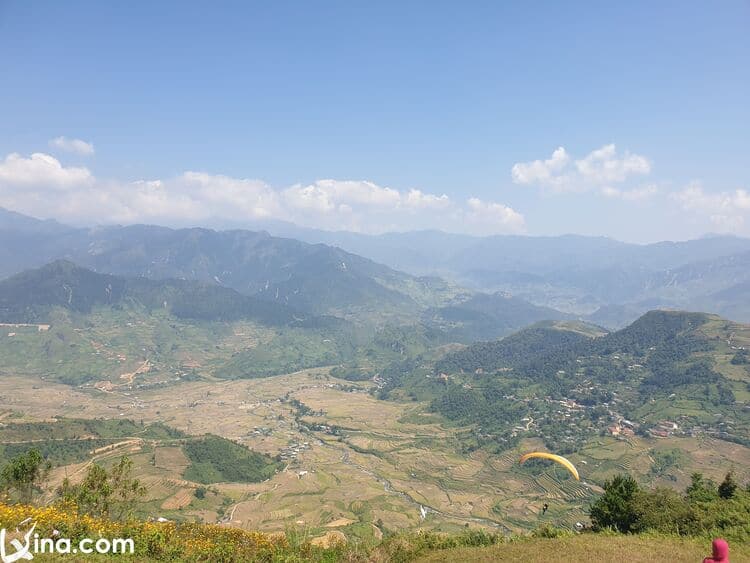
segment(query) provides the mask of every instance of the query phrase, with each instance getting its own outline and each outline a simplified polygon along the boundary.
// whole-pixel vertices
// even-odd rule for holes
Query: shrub
[[[533,538],[550,538],[548,539],[563,537],[567,537],[572,535],[574,533],[572,531],[555,527],[549,524],[545,524],[534,529],[531,534]]]

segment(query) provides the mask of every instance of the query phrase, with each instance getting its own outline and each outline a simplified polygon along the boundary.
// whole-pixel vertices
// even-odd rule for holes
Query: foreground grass
[[[398,533],[376,543],[320,542],[310,536],[309,531],[292,528],[281,534],[267,534],[211,524],[133,521],[121,523],[80,514],[72,504],[41,507],[0,504],[0,528],[6,528],[12,536],[20,536],[19,526],[26,529],[34,523],[39,537],[52,538],[53,534],[72,539],[74,547],[81,538],[133,538],[136,552],[131,556],[36,555],[35,561],[124,561],[131,562],[160,561],[295,563],[368,563],[525,561],[530,563],[554,561],[641,562],[663,561],[686,562],[701,561],[710,551],[710,538],[703,539],[650,535],[587,534],[575,535],[570,532],[551,528],[535,530],[536,537],[528,536],[508,538],[476,529],[454,534],[427,532]],[[731,561],[736,562],[750,561],[750,543],[730,542]]]
[[[641,535],[623,535],[585,534],[576,536],[550,539],[528,539],[487,547],[469,547],[438,550],[425,553],[414,559],[420,563],[427,563],[469,561],[478,563],[501,561],[521,561],[528,563],[567,562],[594,561],[604,563],[612,562],[649,563],[655,561],[686,562],[699,562],[711,552],[710,540],[700,540],[692,538],[668,537],[656,537]],[[738,543],[730,544],[730,558],[732,562],[750,562],[750,546]]]
[[[682,538],[599,535],[588,534],[582,536],[548,539],[529,538],[489,547],[480,547],[441,549],[424,552],[420,555],[395,554],[387,546],[368,552],[350,552],[346,550],[320,551],[314,554],[288,551],[256,559],[248,560],[227,555],[225,561],[250,561],[298,563],[319,561],[329,563],[400,563],[469,562],[476,563],[510,561],[529,563],[570,562],[590,561],[600,563],[650,563],[654,561],[698,563],[710,553],[710,541]],[[80,561],[144,563],[153,560],[147,557],[93,556],[85,558],[70,556],[45,557],[37,556],[35,560],[58,563]],[[732,544],[730,548],[730,558],[733,563],[750,562],[750,545]]]

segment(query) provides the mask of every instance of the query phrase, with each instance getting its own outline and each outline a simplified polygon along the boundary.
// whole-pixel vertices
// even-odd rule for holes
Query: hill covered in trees
[[[734,337],[746,328],[707,314],[670,311],[651,311],[623,330],[596,336],[548,324],[525,329],[498,341],[479,343],[448,354],[435,362],[431,372],[417,370],[395,377],[390,394],[401,388],[423,397],[432,397],[432,409],[458,423],[476,425],[468,446],[487,444],[502,449],[529,437],[541,437],[553,451],[573,451],[593,435],[613,431],[671,435],[676,432],[685,435],[708,434],[747,445],[750,420],[747,407],[750,388],[750,373],[743,362],[745,349]]]

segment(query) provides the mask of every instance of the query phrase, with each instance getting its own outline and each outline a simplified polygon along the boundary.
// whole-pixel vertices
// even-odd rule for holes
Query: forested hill
[[[555,368],[561,369],[572,358],[584,355],[606,355],[619,353],[642,355],[649,349],[667,344],[672,345],[680,339],[692,339],[687,333],[705,323],[711,317],[707,314],[656,310],[649,312],[624,329],[594,338],[595,331],[587,335],[580,331],[573,331],[552,323],[544,323],[524,329],[501,340],[474,344],[465,349],[449,354],[436,365],[436,370],[443,372],[472,372],[477,370],[492,371],[504,368],[540,368],[546,363],[550,369]]]
[[[141,306],[151,310],[165,308],[176,317],[185,319],[227,321],[242,319],[250,319],[268,325],[305,324],[343,322],[338,319],[315,317],[301,313],[281,304],[242,295],[232,289],[193,281],[177,280],[151,280],[144,278],[130,278],[94,272],[64,260],[59,260],[38,269],[30,270],[0,281],[0,322],[22,323],[47,321],[51,310],[56,306],[80,313],[88,313],[96,306],[122,307],[128,305]]]
[[[661,419],[676,420],[685,433],[702,433],[749,445],[750,415],[748,396],[750,385],[750,327],[722,319],[714,315],[673,311],[651,311],[623,330],[599,336],[585,333],[581,324],[545,323],[522,330],[501,340],[476,344],[448,354],[434,364],[431,373],[400,377],[391,387],[432,399],[432,409],[459,423],[477,425],[476,442],[507,445],[524,437],[542,437],[550,448],[572,452],[592,436],[606,431],[608,426],[626,418],[645,431],[653,429]]]
[[[462,350],[449,354],[436,364],[436,371],[442,373],[467,372],[474,372],[479,371],[488,372],[504,369],[518,368],[534,360],[534,358],[552,353],[562,353],[577,344],[587,342],[590,338],[578,332],[563,330],[549,326],[534,326],[520,331],[497,341],[483,342],[472,345]]]

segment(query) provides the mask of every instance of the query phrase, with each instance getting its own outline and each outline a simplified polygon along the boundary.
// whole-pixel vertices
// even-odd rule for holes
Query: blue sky
[[[318,228],[343,228],[374,232],[434,227],[473,233],[596,234],[636,241],[695,237],[710,231],[750,235],[750,2],[376,2],[48,2],[0,1],[0,206],[77,223],[142,221],[171,224],[241,224],[276,218]]]

